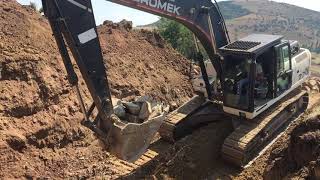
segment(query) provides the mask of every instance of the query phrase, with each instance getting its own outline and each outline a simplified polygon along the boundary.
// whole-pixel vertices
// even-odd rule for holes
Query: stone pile
[[[136,98],[134,99],[136,100],[130,102],[122,100],[116,98],[112,98],[112,100],[114,107],[114,112],[121,120],[133,123],[142,123],[148,120],[167,113],[169,112],[170,106],[168,105],[154,101],[151,97],[147,96],[140,96]]]

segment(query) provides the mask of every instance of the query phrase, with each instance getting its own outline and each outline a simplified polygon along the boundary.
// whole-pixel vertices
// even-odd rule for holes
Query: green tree
[[[168,42],[172,45],[173,48],[177,50],[184,55],[189,58],[193,58],[192,57],[194,50],[194,43],[193,39],[192,32],[186,28],[186,27],[179,23],[165,18],[161,18],[157,26],[158,26],[159,32],[162,37]]]

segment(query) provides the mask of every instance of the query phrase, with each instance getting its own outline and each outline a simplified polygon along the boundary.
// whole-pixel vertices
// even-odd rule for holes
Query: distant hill
[[[227,23],[228,29],[233,39],[239,38],[251,33],[264,33],[279,34],[283,35],[288,39],[298,40],[303,47],[306,47],[313,51],[320,53],[320,12],[310,10],[292,5],[270,1],[265,1],[233,1],[232,4],[238,5],[252,12],[246,15],[228,20]]]
[[[298,40],[302,46],[320,54],[320,12],[314,11],[296,6],[287,4],[264,0],[235,0],[233,1],[227,1],[219,2],[220,9],[227,22],[227,26],[232,40],[240,38],[252,33],[263,33],[284,35],[288,39]],[[154,29],[157,25],[158,21],[149,25],[143,26],[139,26],[139,28],[150,28]]]

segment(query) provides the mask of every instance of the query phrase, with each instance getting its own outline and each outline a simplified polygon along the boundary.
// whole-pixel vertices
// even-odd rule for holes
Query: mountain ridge
[[[263,33],[284,35],[286,39],[298,40],[300,42],[301,46],[309,49],[314,52],[320,53],[320,12],[289,4],[278,2],[265,0],[261,1],[253,0],[234,0],[232,1],[223,1],[218,3],[222,13],[226,20],[227,27],[232,40],[233,41],[237,39],[253,33]],[[138,28],[148,28],[155,29],[159,22],[155,22],[148,25],[142,26],[138,26]]]

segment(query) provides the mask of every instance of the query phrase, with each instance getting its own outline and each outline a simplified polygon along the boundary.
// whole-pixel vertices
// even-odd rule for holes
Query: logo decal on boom
[[[132,0],[139,3],[144,4],[151,7],[155,8],[175,14],[179,16],[180,14],[179,10],[180,10],[181,7],[179,7],[169,2],[163,2],[160,0]]]

